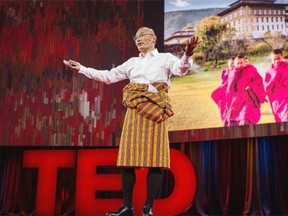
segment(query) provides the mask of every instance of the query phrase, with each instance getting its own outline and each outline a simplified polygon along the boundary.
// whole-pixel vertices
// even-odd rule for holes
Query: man
[[[217,89],[212,92],[211,96],[214,101],[217,105],[220,111],[220,116],[225,126],[233,126],[253,124],[257,124],[260,119],[261,114],[260,109],[261,104],[265,102],[265,93],[262,81],[262,77],[258,73],[256,68],[252,65],[246,63],[243,55],[238,55],[234,61],[234,68],[230,72],[226,81],[223,82]]]
[[[162,179],[162,169],[170,167],[169,143],[168,139],[167,118],[173,115],[167,94],[170,84],[170,78],[172,74],[181,76],[186,74],[191,67],[192,63],[191,58],[194,49],[198,44],[198,37],[193,36],[188,40],[183,57],[180,59],[169,53],[159,53],[155,46],[157,38],[153,30],[147,27],[142,27],[137,32],[134,38],[137,47],[140,53],[138,57],[132,57],[122,64],[110,70],[96,70],[91,68],[87,68],[74,61],[63,61],[69,68],[85,75],[89,78],[108,84],[127,79],[131,81],[123,90],[123,103],[127,108],[126,114],[122,131],[117,162],[117,166],[121,167],[121,176],[124,204],[115,212],[110,212],[106,214],[109,216],[130,215],[134,215],[134,210],[132,204],[132,199],[133,189],[135,182],[135,168],[140,167],[149,167],[147,178],[147,197],[143,208],[142,215],[153,215],[152,206]]]
[[[269,100],[270,105],[276,122],[284,122],[288,121],[288,63],[283,60],[282,50],[278,49],[272,50],[271,57],[272,65],[268,70],[265,75],[264,87]]]

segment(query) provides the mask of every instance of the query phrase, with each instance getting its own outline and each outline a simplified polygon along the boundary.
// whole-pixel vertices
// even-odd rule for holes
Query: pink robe
[[[218,106],[220,113],[220,117],[224,124],[224,125],[229,126],[234,125],[257,124],[260,119],[261,114],[260,109],[261,104],[265,102],[265,94],[262,77],[258,73],[256,68],[253,65],[249,64],[244,67],[231,70],[232,75],[217,88],[212,92],[211,96],[214,101]]]
[[[276,122],[281,122],[288,121],[288,62],[282,62],[277,66],[272,65],[270,69],[266,72],[264,85],[267,96],[268,96],[272,111]]]

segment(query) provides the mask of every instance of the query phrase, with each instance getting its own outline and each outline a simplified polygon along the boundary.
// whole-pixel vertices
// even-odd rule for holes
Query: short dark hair
[[[282,56],[282,50],[280,49],[275,49],[271,52],[276,55],[277,55],[281,54]]]
[[[238,54],[237,57],[239,59],[244,59],[244,55],[242,54]]]

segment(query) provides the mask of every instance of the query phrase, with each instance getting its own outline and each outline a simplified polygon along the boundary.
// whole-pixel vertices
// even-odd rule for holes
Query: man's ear
[[[155,34],[153,37],[153,41],[156,45],[157,37]]]

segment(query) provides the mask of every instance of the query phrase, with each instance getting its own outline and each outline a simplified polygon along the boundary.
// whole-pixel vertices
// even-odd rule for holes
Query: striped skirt
[[[147,119],[143,117],[138,114],[136,109],[127,108],[126,114],[123,127],[120,141],[118,157],[117,162],[117,166],[123,167],[157,167],[170,168],[170,155],[168,135],[167,124],[167,120],[157,123],[151,120]]]

